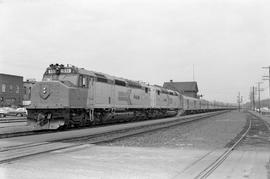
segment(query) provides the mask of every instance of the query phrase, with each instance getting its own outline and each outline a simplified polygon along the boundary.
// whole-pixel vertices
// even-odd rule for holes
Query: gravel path
[[[123,139],[117,140],[113,142],[103,144],[103,145],[120,146],[150,147],[156,147],[177,148],[200,149],[209,149],[222,148],[234,138],[242,130],[245,125],[246,121],[246,114],[235,111],[231,112],[190,123],[182,125],[175,126],[171,128],[139,135]]]

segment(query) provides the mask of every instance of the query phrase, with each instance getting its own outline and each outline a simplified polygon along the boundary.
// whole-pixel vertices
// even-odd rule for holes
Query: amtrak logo
[[[47,99],[50,95],[51,94],[50,89],[48,85],[40,85],[40,89],[39,93],[41,98],[43,99]]]
[[[118,100],[121,101],[126,101],[130,106],[131,104],[131,97],[130,99],[131,94],[131,90],[129,88],[129,90],[125,92],[120,92],[122,91],[118,92]]]

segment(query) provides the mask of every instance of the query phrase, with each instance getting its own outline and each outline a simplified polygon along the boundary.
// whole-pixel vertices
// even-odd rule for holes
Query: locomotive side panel
[[[88,80],[88,84],[89,84],[87,92],[87,107],[89,108],[93,108],[94,106],[94,104],[95,100],[94,102],[95,96],[95,84],[94,79],[93,77],[89,77]]]
[[[151,98],[150,94],[151,90],[149,86],[145,87],[143,94],[143,102],[144,108],[151,108]]]
[[[112,100],[112,93],[113,89],[112,86],[114,85],[107,83],[99,82],[95,82],[95,91],[94,98],[95,108],[110,108],[114,107]]]
[[[130,99],[131,93],[131,89],[127,88],[129,87],[116,85],[114,86],[115,90],[114,92],[115,100],[115,108],[129,108],[132,106],[131,97]]]
[[[176,109],[179,108],[180,104],[179,96],[177,95],[168,95],[168,108],[172,109]]]
[[[71,88],[70,91],[70,96],[69,94],[70,102],[70,106],[67,107],[74,108],[86,108],[87,106],[88,90],[89,89],[81,88]]]
[[[131,89],[131,94],[130,98],[131,100],[132,108],[138,108],[140,109],[145,108],[149,108],[150,106],[150,97],[148,101],[148,97],[144,90],[142,89],[131,88],[130,91]]]
[[[160,92],[158,92],[157,95],[156,100],[157,98],[156,102],[157,100],[156,104],[158,108],[168,108],[168,95],[164,93]]]

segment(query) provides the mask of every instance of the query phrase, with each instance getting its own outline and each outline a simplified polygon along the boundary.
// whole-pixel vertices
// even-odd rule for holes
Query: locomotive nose
[[[67,86],[66,86],[62,83],[58,81],[51,81],[49,82],[39,82],[33,87],[32,91],[31,102],[31,106],[35,107],[46,108],[62,108],[69,105],[69,97],[68,99],[69,90]]]
[[[47,99],[50,95],[51,94],[50,91],[50,86],[47,84],[41,84],[40,87],[40,97],[44,99]]]

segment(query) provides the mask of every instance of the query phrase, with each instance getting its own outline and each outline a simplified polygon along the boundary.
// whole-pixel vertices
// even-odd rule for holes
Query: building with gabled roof
[[[176,91],[180,92],[179,93],[184,95],[187,96],[195,98],[198,98],[198,94],[197,96],[199,89],[198,91],[198,87],[197,82],[193,81],[189,82],[173,82],[171,79],[170,82],[164,82],[163,87],[169,89]]]

